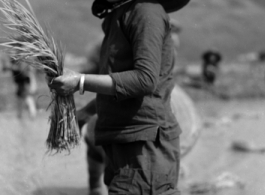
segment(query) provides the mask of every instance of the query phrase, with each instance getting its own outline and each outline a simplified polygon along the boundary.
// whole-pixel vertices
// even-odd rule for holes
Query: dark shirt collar
[[[106,17],[106,15],[110,13],[114,10],[134,0],[124,0],[114,3],[107,2],[106,0],[96,0],[93,2],[92,9],[92,14],[101,19],[105,17]]]

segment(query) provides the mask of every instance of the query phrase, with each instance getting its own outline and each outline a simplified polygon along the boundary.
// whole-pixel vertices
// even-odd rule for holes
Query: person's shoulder
[[[127,24],[135,24],[139,25],[139,23],[158,23],[161,21],[169,21],[169,17],[165,11],[161,4],[160,4],[155,0],[135,0],[127,11],[124,18],[124,23]]]
[[[156,15],[167,15],[164,9],[161,4],[160,4],[155,0],[137,0],[133,3],[135,4],[131,7],[132,9],[131,11],[138,16]]]

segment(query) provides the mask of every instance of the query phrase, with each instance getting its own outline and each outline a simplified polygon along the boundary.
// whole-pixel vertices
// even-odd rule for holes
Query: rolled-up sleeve
[[[112,73],[111,76],[114,82],[116,91],[115,98],[119,100],[147,95],[153,93],[157,86],[159,79],[159,75],[161,67],[162,50],[163,46],[163,41],[166,31],[166,20],[158,6],[150,7],[145,6],[135,10],[132,14],[127,21],[124,21],[124,32],[130,43],[132,47],[133,57],[133,69],[128,71]]]

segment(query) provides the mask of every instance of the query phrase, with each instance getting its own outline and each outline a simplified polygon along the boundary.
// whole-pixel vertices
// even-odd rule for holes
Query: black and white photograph
[[[0,0],[0,195],[265,195],[265,0]]]

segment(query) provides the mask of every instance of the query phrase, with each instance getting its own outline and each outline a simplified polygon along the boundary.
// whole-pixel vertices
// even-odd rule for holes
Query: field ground
[[[17,120],[15,112],[6,112],[4,113],[0,113],[0,132],[1,148],[0,175],[0,194],[5,195],[52,195],[67,194],[75,195],[86,194],[87,190],[86,186],[87,182],[85,152],[85,147],[83,142],[69,154],[68,153],[52,155],[46,154],[47,150],[45,143],[48,133],[49,128],[48,121],[48,116],[46,112],[42,113],[39,113],[38,117],[33,121],[29,118],[25,117],[24,120]]]
[[[191,191],[195,194],[249,195],[250,194],[261,195],[265,194],[264,181],[265,183],[264,170],[265,159],[264,154],[247,151],[242,151],[232,150],[231,144],[235,141],[243,141],[250,145],[253,144],[257,147],[265,148],[264,140],[265,136],[264,128],[265,122],[265,100],[246,100],[226,102],[215,100],[197,102],[196,105],[199,114],[203,121],[204,127],[200,137],[197,143],[189,155],[184,158],[182,162],[185,172],[184,176],[180,180],[180,185],[184,195],[189,195]],[[25,116],[23,120],[18,120],[14,111],[0,112],[0,148],[1,152],[0,169],[0,194],[9,195],[86,195],[87,191],[87,167],[85,157],[85,151],[86,147],[83,142],[76,148],[72,150],[70,154],[66,153],[62,153],[51,156],[46,154],[47,150],[45,143],[49,131],[48,117],[49,113],[45,111],[39,113],[37,118],[33,120]],[[234,177],[222,179],[225,181],[214,182],[220,175],[228,173]]]
[[[186,168],[186,177],[181,181],[182,185],[183,195],[188,195],[190,191],[194,194],[202,194],[211,195],[215,194],[222,195],[263,195],[265,191],[264,185],[265,181],[264,172],[265,155],[264,157],[265,146],[264,142],[265,134],[264,130],[265,120],[265,100],[239,100],[228,102],[209,101],[197,103],[197,107],[204,123],[204,128],[195,148],[182,162]],[[241,143],[239,145],[244,147],[233,147],[237,143]],[[251,148],[256,148],[256,150],[251,150]]]

